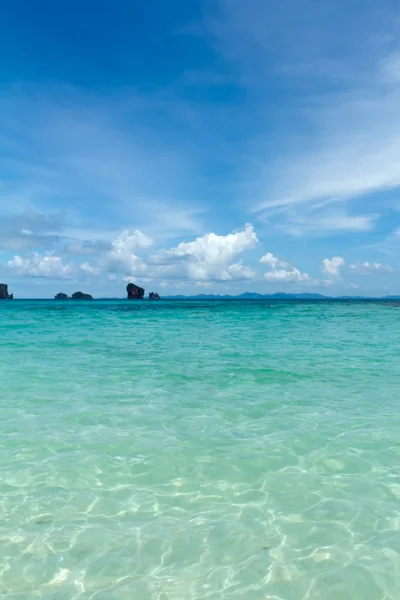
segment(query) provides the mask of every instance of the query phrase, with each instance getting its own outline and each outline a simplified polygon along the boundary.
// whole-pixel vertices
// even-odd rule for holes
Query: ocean
[[[158,301],[13,301],[0,302],[0,597],[4,600],[303,600],[398,600],[400,594],[400,305],[387,302]]]

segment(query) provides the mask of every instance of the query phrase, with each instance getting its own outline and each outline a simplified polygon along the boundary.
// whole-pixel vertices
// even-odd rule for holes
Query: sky
[[[58,2],[51,0],[3,0],[0,24],[0,278],[18,298],[44,298],[80,290],[98,297],[123,297],[129,281],[164,295],[212,293],[223,294],[291,292],[333,295],[400,295],[400,0],[151,0],[94,0]]]

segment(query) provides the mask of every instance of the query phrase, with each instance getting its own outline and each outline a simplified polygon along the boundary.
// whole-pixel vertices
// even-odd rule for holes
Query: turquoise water
[[[395,600],[400,597],[400,307],[383,303],[155,302],[100,302],[13,301],[0,303],[0,598],[8,600],[52,599],[139,600],[252,599]]]

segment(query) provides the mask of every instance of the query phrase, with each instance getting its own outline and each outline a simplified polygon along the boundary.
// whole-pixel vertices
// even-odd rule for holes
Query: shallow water
[[[252,599],[395,600],[400,597],[400,368],[399,363],[400,307],[381,303],[186,302],[100,302],[13,301],[0,303],[0,597],[9,600],[51,599],[142,600]]]

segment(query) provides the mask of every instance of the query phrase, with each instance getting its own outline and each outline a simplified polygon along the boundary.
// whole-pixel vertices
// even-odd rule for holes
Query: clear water
[[[100,302],[14,301],[0,303],[0,598],[7,600],[54,599],[133,600],[250,599],[397,600],[400,596],[400,308],[392,304],[370,303],[169,302]]]

